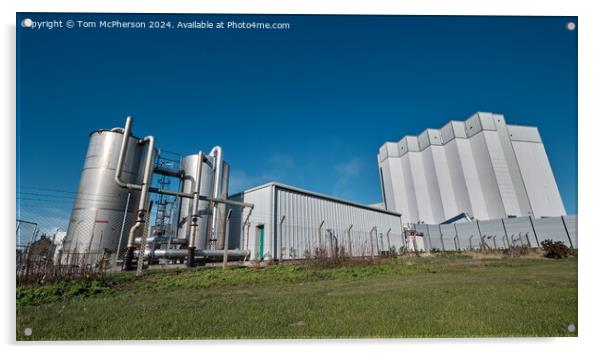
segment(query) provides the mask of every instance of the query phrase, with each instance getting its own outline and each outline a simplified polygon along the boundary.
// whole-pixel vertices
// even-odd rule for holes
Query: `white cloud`
[[[263,166],[260,173],[250,173],[244,170],[238,169],[232,169],[229,180],[229,189],[230,193],[235,193],[263,184],[273,181],[282,181],[286,176],[285,171],[294,169],[296,163],[294,157],[291,155],[279,153],[273,153],[267,160],[267,164]]]
[[[342,177],[350,177],[358,175],[361,171],[362,165],[362,160],[358,158],[355,158],[340,164],[335,165],[335,171]]]
[[[354,188],[352,187],[352,183],[355,177],[359,176],[362,170],[363,164],[362,160],[359,158],[354,158],[340,164],[335,165],[334,169],[337,175],[337,179],[335,183],[334,189],[334,193],[338,196],[344,198],[351,198],[354,193]]]

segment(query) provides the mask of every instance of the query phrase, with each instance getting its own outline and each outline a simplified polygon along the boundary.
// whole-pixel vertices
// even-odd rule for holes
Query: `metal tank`
[[[116,252],[120,243],[123,248],[127,242],[128,231],[135,221],[140,192],[123,188],[116,184],[114,177],[123,137],[123,130],[116,128],[112,130],[101,130],[90,133],[90,141],[81,176],[77,195],[75,200],[67,233],[64,243],[65,255],[76,253],[101,254],[106,250]],[[147,151],[147,145],[138,144],[139,138],[130,137],[128,141],[128,147],[123,166],[122,180],[128,183],[141,183],[144,172],[144,161]]]
[[[215,249],[224,249],[224,245],[226,226],[226,218],[228,209],[232,207],[220,202],[216,207],[217,213],[218,213],[216,229],[216,242]],[[223,163],[222,174],[223,177],[221,189],[219,196],[222,199],[227,199],[228,197],[229,166],[229,164],[224,161]]]
[[[180,166],[183,173],[183,178],[181,182],[181,191],[185,193],[192,194],[194,191],[197,167],[199,161],[198,154],[185,156],[181,162]],[[191,219],[193,214],[193,200],[188,198],[181,198],[178,224],[177,239],[189,239],[191,226]],[[198,225],[195,238],[195,248],[204,250],[206,242],[206,234],[208,215],[209,202],[201,199],[198,204],[199,208],[199,214]],[[208,198],[211,194],[213,180],[213,174],[212,165],[207,161],[203,162],[202,171],[200,195]]]
[[[208,242],[212,224],[211,219],[212,215],[210,202],[201,199],[198,204],[199,214],[197,231],[195,237],[195,249],[207,249],[209,246]],[[192,194],[194,191],[196,172],[199,159],[198,154],[183,157],[181,164],[181,169],[183,173],[183,177],[181,185],[181,192]],[[190,239],[191,225],[193,210],[193,200],[188,198],[181,198],[178,224],[177,239]],[[202,171],[200,196],[209,197],[213,195],[214,179],[214,157],[210,156],[206,156],[207,160],[203,162]],[[217,228],[218,243],[223,249],[223,236],[225,228],[225,219],[224,215],[225,205],[216,207],[218,211]],[[223,162],[222,174],[223,178],[221,188],[220,197],[225,199],[227,197],[229,165],[225,162]]]

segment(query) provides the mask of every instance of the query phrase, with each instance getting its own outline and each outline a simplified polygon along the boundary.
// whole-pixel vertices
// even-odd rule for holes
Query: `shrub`
[[[561,241],[544,240],[541,244],[541,246],[544,252],[544,256],[548,258],[558,259],[567,257],[570,251],[568,247]]]
[[[398,257],[398,253],[396,248],[392,246],[392,247],[389,248],[388,255],[391,258],[396,258]]]

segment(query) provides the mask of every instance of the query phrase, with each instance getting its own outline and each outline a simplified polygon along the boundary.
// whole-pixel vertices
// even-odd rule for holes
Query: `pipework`
[[[128,115],[123,133],[123,138],[114,179],[117,184],[124,188],[139,190],[141,191],[137,213],[137,218],[135,224],[129,229],[127,248],[125,255],[124,254],[123,270],[131,270],[131,265],[134,253],[136,233],[144,224],[147,211],[147,201],[153,170],[153,161],[155,140],[153,136],[148,136],[138,141],[138,144],[148,144],[148,149],[145,162],[143,179],[142,184],[126,183],[121,180],[121,176],[130,136],[131,136],[132,118]]]

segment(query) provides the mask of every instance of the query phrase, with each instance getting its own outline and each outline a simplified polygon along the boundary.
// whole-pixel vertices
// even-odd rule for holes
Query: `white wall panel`
[[[485,206],[487,211],[488,219],[502,218],[506,216],[495,174],[492,163],[485,140],[483,132],[482,132],[473,136],[470,141],[479,181],[482,191],[482,195],[485,200]]]
[[[514,184],[511,176],[506,157],[501,144],[498,133],[497,131],[483,131],[484,138],[488,149],[489,155],[497,183],[497,188],[499,191],[503,204],[505,210],[505,214],[517,216],[522,214],[519,206]]]
[[[469,215],[473,215],[470,197],[467,187],[467,178],[465,177],[457,144],[457,140],[449,141],[449,145],[444,147],[449,173],[449,174],[457,210],[457,214],[466,213]]]
[[[470,140],[466,139],[456,139],[454,144],[449,144],[449,148],[453,149],[454,145],[457,149],[461,167],[465,180],[468,197],[470,201],[473,216],[478,219],[489,219],[489,215],[486,201],[481,184],[481,180],[479,176],[478,169],[473,153]]]
[[[521,172],[522,176],[533,211],[535,217],[567,215],[550,165],[543,144],[518,141],[513,141],[513,145]]]
[[[454,184],[452,179],[450,166],[449,165],[445,147],[440,145],[431,145],[431,152],[433,159],[440,196],[440,202],[441,200],[443,214],[442,218],[447,220],[465,211],[459,208],[456,199],[456,193]]]
[[[418,202],[416,190],[410,162],[410,154],[407,153],[401,157],[401,168],[403,179],[398,180],[401,182],[393,184],[405,200],[407,208],[406,210],[400,209],[399,211],[402,215],[402,220],[406,223],[419,221],[418,206]]]

